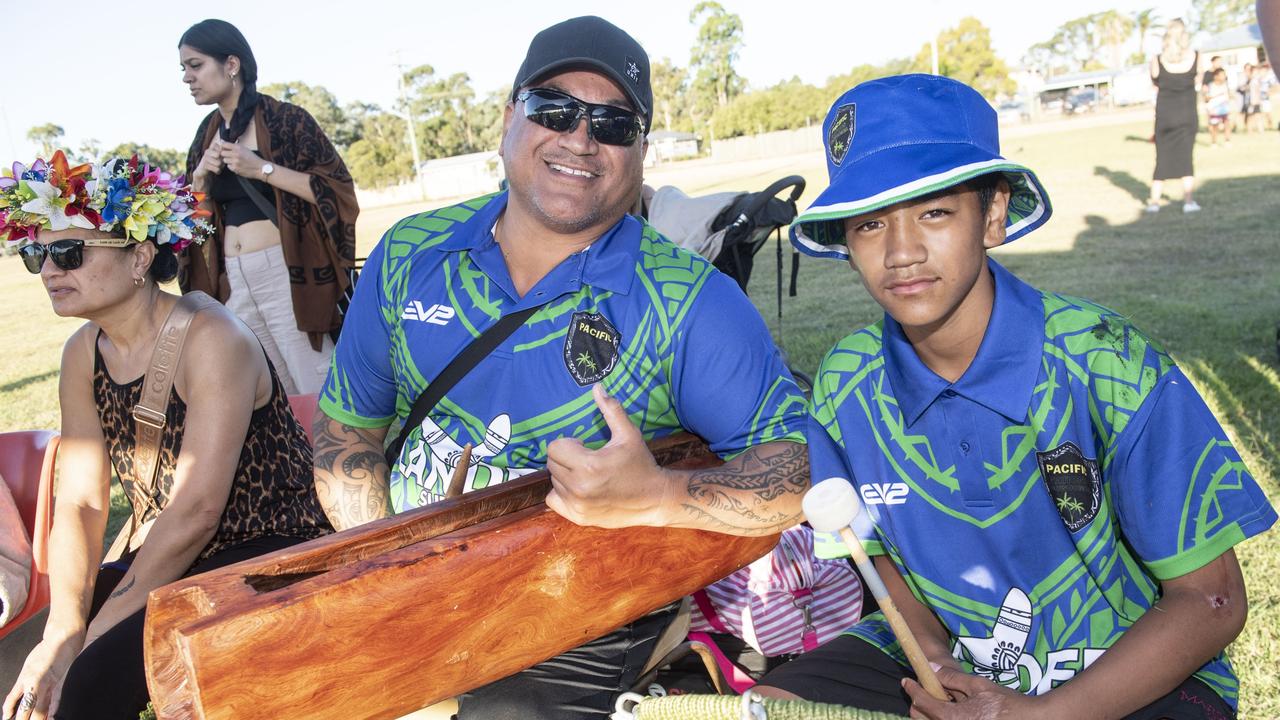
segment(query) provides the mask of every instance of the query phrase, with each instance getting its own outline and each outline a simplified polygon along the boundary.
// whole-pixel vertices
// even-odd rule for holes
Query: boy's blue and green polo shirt
[[[607,427],[591,396],[595,381],[620,402],[648,440],[685,429],[701,437],[723,458],[773,440],[804,442],[805,404],[760,316],[734,282],[700,258],[675,246],[641,221],[627,215],[588,248],[569,257],[519,298],[491,229],[508,201],[504,193],[405,218],[391,228],[368,258],[318,403],[326,415],[354,427],[381,427],[404,419],[424,387],[472,340],[503,315],[550,300],[444,396],[420,427],[411,430],[391,475],[391,504],[396,513],[441,499],[466,442],[474,445],[466,489],[480,488],[545,467],[547,444],[558,437],[574,437],[595,448],[607,442]]]
[[[1169,357],[1118,314],[1084,300],[1038,291],[990,260],[996,291],[993,314],[976,357],[959,381],[949,383],[924,366],[892,317],[844,338],[824,359],[817,378],[808,428],[813,479],[840,476],[853,481],[867,510],[854,525],[871,554],[888,554],[916,597],[935,612],[952,637],[954,655],[966,669],[1024,693],[1040,695],[1076,675],[1111,645],[1156,601],[1160,582],[1198,569],[1238,543],[1269,528],[1278,517],[1198,393]],[[1195,675],[1235,706],[1238,683],[1225,655],[1207,662]],[[850,630],[906,663],[883,617],[874,613]],[[822,536],[817,552],[828,557],[843,554],[834,536]]]

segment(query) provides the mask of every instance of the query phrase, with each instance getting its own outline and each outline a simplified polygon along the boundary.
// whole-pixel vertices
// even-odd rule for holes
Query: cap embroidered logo
[[[851,145],[855,130],[855,124],[856,104],[851,103],[842,106],[838,109],[828,131],[827,145],[832,163],[839,166],[846,156]]]

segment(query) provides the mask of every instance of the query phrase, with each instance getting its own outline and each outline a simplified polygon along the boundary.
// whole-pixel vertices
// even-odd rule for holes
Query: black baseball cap
[[[516,76],[511,95],[513,102],[520,90],[548,74],[573,67],[584,67],[597,71],[610,78],[622,88],[638,113],[644,117],[647,132],[652,112],[652,94],[648,56],[637,41],[618,27],[597,16],[583,16],[567,20],[540,31],[531,42],[526,56]]]

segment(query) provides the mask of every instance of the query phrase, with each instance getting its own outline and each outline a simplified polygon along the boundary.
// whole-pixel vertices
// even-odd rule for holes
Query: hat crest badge
[[[856,103],[848,103],[838,108],[828,130],[826,141],[829,158],[834,165],[839,166],[845,158],[851,146],[855,131]]]

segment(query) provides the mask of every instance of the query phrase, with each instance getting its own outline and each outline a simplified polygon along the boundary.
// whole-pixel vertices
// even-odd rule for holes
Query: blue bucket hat
[[[1042,225],[1051,215],[1050,199],[1031,170],[1000,156],[996,113],[983,97],[969,86],[944,77],[924,74],[911,74],[866,81],[843,94],[827,114],[823,127],[830,185],[790,226],[791,241],[798,250],[814,257],[848,259],[842,220],[941,190],[989,173],[1002,172],[1011,187],[1006,242],[1017,239]]]

